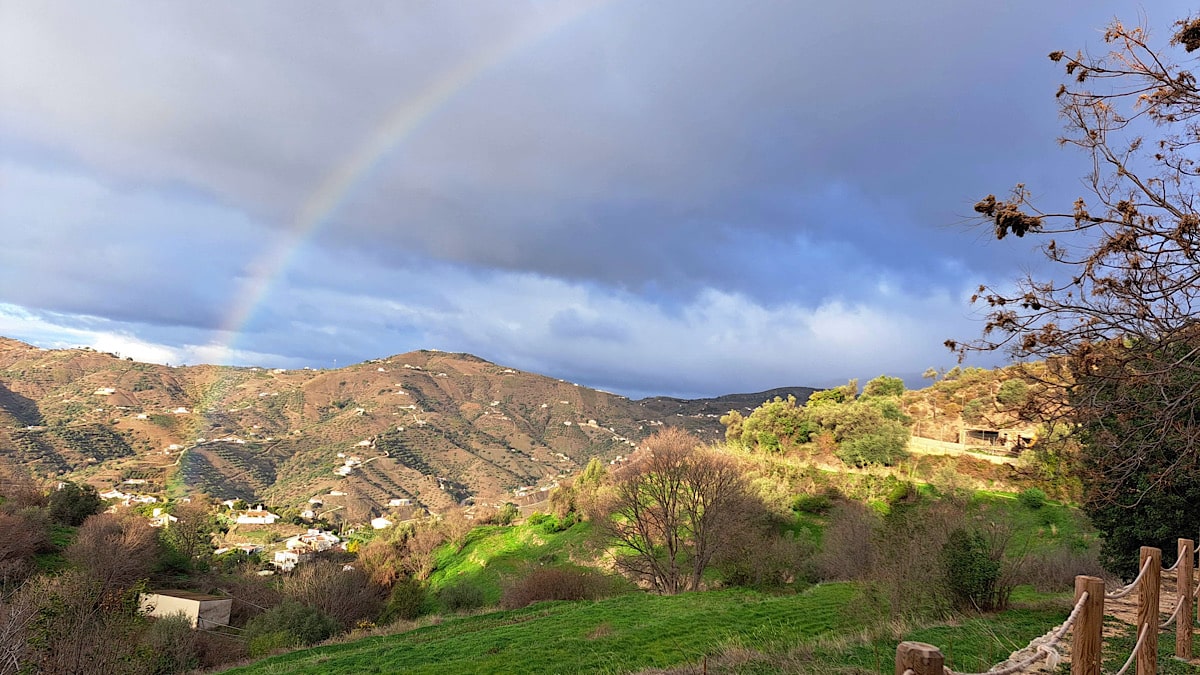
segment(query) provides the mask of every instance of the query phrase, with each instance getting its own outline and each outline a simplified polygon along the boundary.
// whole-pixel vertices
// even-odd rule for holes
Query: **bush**
[[[821,515],[827,513],[832,507],[833,503],[829,496],[823,495],[798,495],[794,500],[792,504],[792,510],[813,515]]]
[[[816,573],[819,579],[832,581],[865,579],[872,568],[872,549],[870,545],[880,524],[878,515],[857,501],[844,501],[833,506],[822,540],[822,547],[815,559]]]
[[[283,603],[252,619],[247,624],[244,636],[249,645],[252,656],[262,656],[278,649],[311,645],[329,638],[335,634],[339,628],[337,621],[317,609],[292,600],[285,600]]]
[[[591,570],[563,567],[546,567],[537,569],[505,586],[501,599],[501,606],[507,609],[514,609],[524,607],[535,602],[553,600],[594,600],[611,595],[614,588],[613,582],[599,573]]]
[[[294,573],[283,580],[281,590],[285,596],[295,601],[315,608],[338,623],[342,629],[350,629],[360,620],[377,618],[384,605],[385,590],[370,579],[364,571],[357,569],[346,569],[340,564],[325,560],[321,560],[301,566]]]
[[[1047,496],[1045,492],[1037,488],[1029,488],[1018,493],[1018,499],[1020,503],[1029,508],[1034,510],[1042,508],[1045,504],[1047,500]]]
[[[1024,381],[1017,379],[1011,379],[1004,382],[1000,387],[996,397],[999,402],[1006,406],[1015,406],[1025,403],[1028,397],[1028,387]]]
[[[180,614],[166,617],[151,622],[141,637],[138,651],[140,659],[149,673],[165,674],[188,672],[200,666],[199,654],[200,646],[198,637],[201,633],[192,629],[189,619]]]
[[[61,525],[77,527],[90,516],[100,512],[102,505],[102,501],[95,487],[87,484],[82,485],[68,481],[50,495],[48,504],[51,520]]]
[[[947,585],[957,609],[974,609],[985,611],[996,609],[1001,604],[998,597],[1002,570],[1001,562],[992,557],[987,543],[981,533],[968,531],[960,528],[951,532],[942,552],[943,567]]]
[[[908,504],[914,503],[920,500],[920,493],[915,484],[908,481],[898,481],[889,489],[886,499],[887,503],[892,506],[903,503]]]
[[[907,455],[906,448],[909,438],[909,432],[900,422],[887,421],[871,432],[841,441],[836,456],[847,464],[861,467],[871,464],[894,465]]]
[[[414,620],[423,614],[427,595],[425,587],[419,582],[410,578],[399,579],[393,586],[390,597],[379,619],[380,625],[385,625],[398,620]]]
[[[816,547],[809,539],[796,537],[794,532],[787,531],[781,534],[753,533],[741,538],[741,545],[733,547],[715,558],[715,563],[724,583],[728,585],[763,589],[778,588],[797,581],[811,581],[814,576],[813,556]]]
[[[485,603],[483,591],[477,586],[467,583],[461,583],[451,586],[445,587],[438,593],[438,597],[445,610],[451,612],[458,612],[481,608]]]
[[[580,520],[575,512],[568,512],[560,519],[553,515],[540,513],[532,515],[528,520],[528,524],[539,527],[540,531],[546,534],[552,534],[564,531],[575,525]]]

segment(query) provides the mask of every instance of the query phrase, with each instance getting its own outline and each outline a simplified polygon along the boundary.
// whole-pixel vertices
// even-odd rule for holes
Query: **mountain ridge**
[[[239,498],[299,510],[315,499],[337,508],[343,519],[357,523],[379,514],[404,515],[405,509],[443,510],[470,498],[492,502],[539,498],[552,485],[596,457],[608,462],[626,453],[659,426],[682,426],[704,439],[718,440],[723,430],[718,418],[730,409],[751,408],[775,396],[792,394],[803,400],[815,389],[795,387],[693,400],[663,397],[635,400],[497,364],[470,354],[423,350],[374,359],[336,369],[296,370],[207,365],[171,366],[144,363],[87,348],[49,350],[0,337],[0,459],[46,478],[86,480],[103,490],[133,484],[146,493],[175,497],[201,492],[220,499]]]

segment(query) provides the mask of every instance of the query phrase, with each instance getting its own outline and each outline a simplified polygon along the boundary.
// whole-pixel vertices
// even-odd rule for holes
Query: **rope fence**
[[[1137,577],[1131,583],[1124,587],[1113,592],[1105,594],[1105,598],[1110,600],[1121,599],[1130,595],[1133,591],[1137,589],[1148,569],[1149,563],[1149,559],[1142,566]]]
[[[1050,632],[1036,638],[1005,661],[982,673],[961,673],[946,666],[944,656],[936,646],[917,642],[901,642],[896,649],[895,675],[1015,675],[1026,672],[1044,659],[1052,670],[1057,667],[1063,655],[1059,651],[1060,642],[1071,632],[1070,675],[1101,675],[1104,612],[1106,601],[1118,600],[1138,591],[1137,623],[1139,627],[1137,641],[1117,675],[1124,675],[1136,666],[1136,675],[1154,675],[1157,671],[1158,634],[1174,625],[1176,629],[1175,656],[1184,659],[1192,659],[1193,606],[1200,589],[1193,581],[1195,565],[1195,543],[1188,539],[1178,539],[1178,558],[1173,566],[1164,570],[1161,565],[1162,551],[1152,547],[1142,547],[1139,556],[1140,570],[1133,582],[1115,591],[1106,592],[1103,579],[1084,575],[1077,576],[1075,582],[1075,603],[1065,621]],[[1175,572],[1177,598],[1170,617],[1160,624],[1160,595],[1163,572]]]

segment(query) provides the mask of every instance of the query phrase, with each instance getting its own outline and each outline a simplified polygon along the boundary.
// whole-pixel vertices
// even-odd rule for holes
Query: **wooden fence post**
[[[1075,600],[1077,604],[1082,594],[1086,591],[1088,596],[1072,628],[1071,663],[1071,675],[1101,675],[1101,654],[1105,591],[1104,581],[1097,577],[1080,575],[1075,577]]]
[[[895,667],[895,675],[903,675],[910,670],[916,675],[944,675],[944,657],[937,647],[925,643],[915,642],[901,642],[897,647]]]
[[[1192,610],[1194,544],[1193,540],[1180,538],[1178,542],[1177,584],[1177,602],[1179,606],[1179,614],[1176,620],[1176,642],[1175,655],[1180,658],[1190,660],[1193,653]]]
[[[1157,675],[1157,657],[1159,622],[1159,606],[1161,575],[1161,549],[1146,546],[1140,548],[1139,571],[1149,560],[1149,565],[1138,588],[1139,600],[1136,635],[1140,635],[1144,627],[1146,631],[1144,643],[1136,657],[1137,675]]]

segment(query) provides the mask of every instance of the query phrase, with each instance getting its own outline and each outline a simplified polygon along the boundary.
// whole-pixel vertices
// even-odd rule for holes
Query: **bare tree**
[[[14,515],[0,513],[0,587],[23,581],[35,569],[35,555],[49,547],[49,541],[46,522],[33,513],[22,513]]]
[[[102,595],[117,589],[127,589],[139,580],[148,577],[154,564],[158,549],[156,533],[144,518],[132,515],[122,516],[106,513],[90,516],[80,527],[75,540],[65,551],[66,557],[99,585]]]
[[[1193,71],[1170,60],[1170,45],[1191,52],[1200,47],[1200,18],[1180,21],[1169,45],[1153,43],[1147,29],[1114,21],[1103,35],[1111,51],[1103,57],[1054,51],[1049,59],[1064,66],[1067,80],[1056,93],[1066,132],[1060,142],[1085,151],[1093,165],[1085,179],[1089,194],[1063,210],[1041,210],[1021,184],[1004,200],[989,194],[974,207],[999,238],[1037,236],[1054,271],[1067,276],[1056,280],[1028,275],[1011,287],[981,287],[976,298],[990,308],[982,338],[965,343],[946,343],[959,351],[1006,349],[1019,358],[1050,359],[1043,382],[1061,390],[1056,400],[1070,404],[1047,412],[1085,434],[1081,464],[1090,516],[1110,521],[1108,544],[1132,520],[1150,520],[1147,505],[1166,515],[1177,511],[1175,504],[1163,505],[1164,496],[1193,506],[1200,495],[1200,483],[1190,478],[1200,466],[1200,421],[1194,409],[1200,390],[1200,219],[1197,201],[1200,173],[1196,152],[1200,137],[1200,89]]]
[[[592,520],[623,550],[618,556],[618,565],[625,571],[648,582],[659,592],[669,594],[699,588],[703,574],[732,536],[747,525],[753,501],[740,469],[732,458],[709,449],[701,448],[697,440],[682,430],[667,429],[647,439],[628,464],[613,474],[609,495],[597,503],[600,511]]]
[[[996,237],[1036,235],[1045,239],[1042,251],[1051,262],[1070,272],[1066,281],[1039,280],[1029,275],[1017,282],[1016,289],[981,287],[976,299],[990,307],[982,339],[964,343],[948,341],[950,348],[965,351],[1007,349],[1016,357],[1052,358],[1057,385],[1071,385],[1078,376],[1157,379],[1178,368],[1200,375],[1200,345],[1195,318],[1200,308],[1200,216],[1196,208],[1198,168],[1193,155],[1200,138],[1200,89],[1192,72],[1170,63],[1164,51],[1151,46],[1147,29],[1114,22],[1103,36],[1112,49],[1106,58],[1072,57],[1059,50],[1050,54],[1052,61],[1063,63],[1070,80],[1056,94],[1068,130],[1060,141],[1088,152],[1094,168],[1085,179],[1092,195],[1078,198],[1069,211],[1043,211],[1034,205],[1025,187],[1019,184],[1006,201],[989,195],[974,208],[994,227]],[[1158,419],[1172,418],[1200,392],[1199,376],[1188,389],[1176,391],[1156,409]],[[1099,417],[1132,401],[1108,401],[1076,394],[1072,407]],[[1181,21],[1172,43],[1191,51],[1200,46],[1200,20]],[[1140,448],[1124,448],[1125,461],[1111,469],[1131,470],[1137,467]],[[1140,362],[1135,370],[1119,367],[1100,372],[1098,360]],[[1188,442],[1187,455],[1200,444]]]
[[[357,621],[376,618],[382,609],[384,600],[384,589],[373,582],[364,571],[353,568],[347,569],[341,564],[323,560],[302,566],[293,574],[283,579],[282,591],[285,596],[320,610],[337,621],[345,629],[353,628]]]

